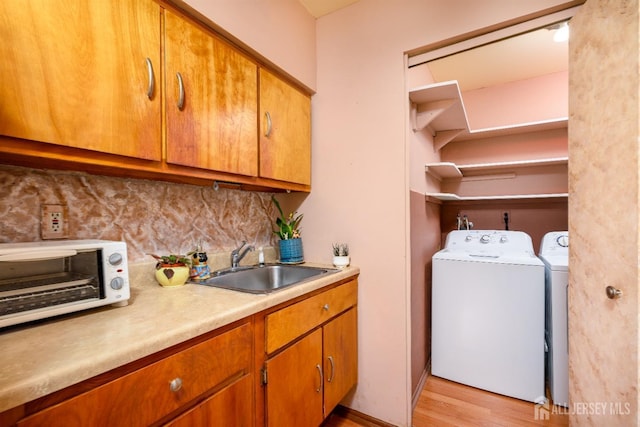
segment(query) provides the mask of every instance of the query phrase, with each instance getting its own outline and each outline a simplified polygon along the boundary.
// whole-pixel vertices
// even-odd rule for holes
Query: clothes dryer
[[[569,398],[568,393],[569,382],[568,377],[568,322],[567,315],[569,235],[567,231],[557,231],[546,233],[541,242],[539,256],[545,265],[545,287],[546,291],[545,306],[545,337],[548,348],[547,361],[547,372],[551,397],[554,404],[568,407]]]
[[[544,376],[544,265],[535,254],[530,236],[523,232],[486,230],[456,230],[448,234],[444,248],[433,256],[432,305],[432,375],[493,392],[533,402],[545,401]]]

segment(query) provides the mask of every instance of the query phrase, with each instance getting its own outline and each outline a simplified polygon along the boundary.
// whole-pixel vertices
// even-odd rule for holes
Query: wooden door
[[[324,415],[327,416],[357,382],[357,315],[356,308],[352,308],[323,327],[324,353],[324,387]]]
[[[104,1],[74,0],[62,3],[48,0],[4,0],[0,5],[0,134],[13,137],[157,161],[161,160],[160,43],[160,7],[152,0],[122,0]],[[150,70],[151,66],[155,87],[150,91]]]
[[[166,425],[172,427],[251,427],[253,424],[253,391],[252,389],[253,383],[251,375],[245,375],[235,382],[229,385],[200,404],[191,410],[185,413]]]
[[[169,11],[165,11],[166,104],[167,156],[168,163],[252,176],[257,176],[258,170],[257,107],[257,66],[225,43]]]
[[[578,426],[596,425],[609,427],[638,425],[638,385],[638,288],[639,282],[638,261],[640,250],[638,237],[639,207],[639,167],[638,128],[640,79],[638,73],[639,51],[638,26],[639,16],[638,1],[623,2],[588,0],[571,20],[571,37],[569,47],[569,275],[569,377],[570,424]],[[609,285],[622,291],[621,298],[609,299],[605,290]]]
[[[260,113],[261,117],[260,132],[260,176],[288,182],[310,185],[311,181],[311,105],[309,97],[264,69],[260,69]]]
[[[322,366],[322,330],[318,329],[266,362],[267,375],[266,398],[267,426],[272,427],[285,427],[318,426],[323,421],[322,400],[323,393]]]

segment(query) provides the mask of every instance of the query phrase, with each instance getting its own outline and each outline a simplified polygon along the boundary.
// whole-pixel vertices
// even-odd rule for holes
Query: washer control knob
[[[471,235],[467,235],[465,239],[466,242],[470,242],[472,240],[472,236]]]
[[[116,252],[114,253],[112,253],[108,258],[109,265],[110,264],[114,266],[120,265],[123,261],[123,257],[120,253]]]
[[[568,235],[563,235],[565,234],[558,236],[556,240],[559,246],[564,247],[568,247],[569,245],[569,239]]]
[[[503,235],[502,237],[501,235],[500,242],[501,243],[506,243],[508,239],[507,240],[507,236]]]
[[[490,242],[491,240],[491,239],[489,235],[484,235],[480,238],[480,242],[485,244]]]
[[[116,277],[112,279],[110,283],[110,287],[115,290],[121,290],[124,285],[124,279],[121,277]]]

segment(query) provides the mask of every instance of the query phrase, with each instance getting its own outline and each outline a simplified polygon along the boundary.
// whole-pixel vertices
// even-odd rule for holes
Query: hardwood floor
[[[413,414],[413,427],[441,427],[453,426],[458,427],[473,426],[536,427],[540,426],[551,427],[568,427],[568,416],[562,413],[564,408],[555,408],[550,405],[538,406],[532,403],[492,393],[442,379],[437,377],[429,376],[421,393]],[[355,417],[334,412],[321,427],[369,427],[376,425],[364,420],[359,420]]]

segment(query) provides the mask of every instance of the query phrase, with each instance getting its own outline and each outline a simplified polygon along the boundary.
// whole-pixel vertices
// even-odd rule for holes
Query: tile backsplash
[[[164,182],[99,176],[81,173],[33,169],[0,165],[0,242],[41,241],[41,205],[46,204],[66,204],[68,239],[92,239],[123,240],[127,242],[129,260],[133,262],[151,260],[147,253],[187,253],[200,241],[207,252],[223,252],[232,250],[244,240],[256,246],[274,246],[276,237],[272,232],[272,222],[277,214],[270,200],[271,193],[264,193],[225,189]]]

